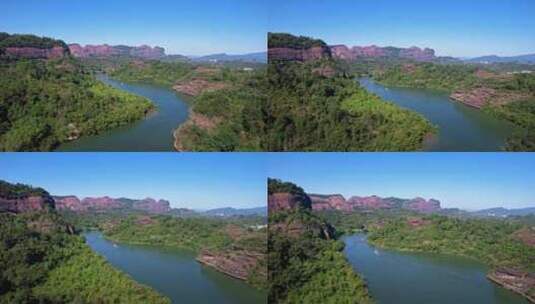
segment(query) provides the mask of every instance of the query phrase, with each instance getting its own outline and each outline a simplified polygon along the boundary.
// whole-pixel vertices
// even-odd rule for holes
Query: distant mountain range
[[[267,52],[257,52],[253,53],[241,54],[230,55],[232,54],[221,53],[198,57],[194,57],[190,56],[190,60],[196,62],[237,62],[260,63],[267,63]]]
[[[202,215],[211,216],[221,217],[244,216],[256,215],[263,216],[267,216],[268,211],[266,206],[262,207],[249,208],[239,209],[229,207],[213,209],[205,211],[201,213]]]
[[[526,54],[528,55],[523,55],[506,57],[502,57],[494,55],[485,56],[467,59],[464,59],[465,62],[490,64],[491,63],[516,63],[531,64],[535,64],[535,54]]]
[[[535,214],[535,207],[522,208],[518,209],[508,209],[501,207],[486,209],[470,212],[469,213],[474,216],[487,217],[499,217],[504,218],[502,217],[517,216],[523,216],[533,214]]]

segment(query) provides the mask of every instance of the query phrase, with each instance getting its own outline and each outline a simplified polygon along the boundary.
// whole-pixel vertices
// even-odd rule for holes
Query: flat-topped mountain
[[[371,46],[357,46],[349,47],[345,45],[333,45],[329,46],[332,56],[335,58],[346,60],[356,60],[360,58],[393,58],[412,59],[418,61],[431,61],[437,58],[433,49],[427,48],[422,49],[415,46],[408,48],[390,47],[381,47],[373,45]]]
[[[331,57],[331,50],[325,42],[321,40],[303,36],[296,36],[284,33],[268,33],[268,62],[281,61],[308,61]]]
[[[152,47],[146,45],[138,46],[131,46],[119,45],[113,46],[105,44],[99,45],[90,45],[82,46],[76,43],[68,45],[70,51],[74,57],[86,58],[91,57],[102,57],[125,56],[136,57],[146,59],[159,59],[166,56],[164,48],[158,46]]]
[[[411,199],[404,199],[391,197],[387,198],[382,198],[378,196],[366,196],[362,197],[358,196],[353,196],[346,200],[342,195],[338,194],[327,195],[317,194],[308,194],[311,200],[313,210],[337,210],[350,212],[353,211],[365,209],[370,209],[374,210],[379,209],[404,209],[427,213],[439,211],[441,210],[440,201],[433,199],[428,200],[418,197]]]
[[[4,32],[0,32],[0,58],[15,59],[51,59],[60,58],[70,55],[69,49],[65,42],[47,37],[40,37],[33,35],[25,35],[15,34],[11,35]]]
[[[128,209],[144,211],[152,213],[165,213],[171,210],[169,201],[165,200],[156,200],[152,198],[139,199],[119,198],[115,199],[107,196],[101,197],[86,197],[81,200],[75,196],[70,195],[68,196],[55,196],[53,197],[56,203],[56,208],[59,210],[69,210],[77,212],[96,211],[120,209]]]
[[[47,191],[41,188],[35,188],[27,185],[19,184],[13,184],[0,180],[0,212],[6,212],[17,213],[37,211],[45,211],[54,209],[55,205],[54,200]]]
[[[509,56],[504,57],[495,55],[491,55],[472,58],[464,60],[467,62],[488,64],[495,63],[514,63],[531,64],[535,64],[535,54],[525,54],[527,55]]]

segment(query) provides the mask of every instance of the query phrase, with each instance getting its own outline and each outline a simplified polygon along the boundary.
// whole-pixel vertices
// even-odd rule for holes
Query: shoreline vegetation
[[[0,72],[3,76],[0,80],[0,151],[50,151],[62,143],[87,135],[93,135],[117,127],[131,123],[143,118],[155,109],[152,103],[144,98],[112,88],[99,82],[80,61],[72,57],[62,41],[28,35],[12,35],[4,34],[0,43]],[[2,53],[14,45],[23,50],[31,50],[49,47],[53,50],[60,49],[61,53],[42,58],[15,57]]]
[[[267,265],[265,240],[267,232],[265,228],[256,229],[249,226],[257,223],[262,219],[221,219],[202,217],[181,218],[168,215],[161,215],[141,213],[120,213],[103,216],[89,212],[83,213],[69,213],[67,218],[78,226],[86,228],[96,228],[108,240],[119,243],[138,245],[146,245],[187,250],[196,254],[197,261],[206,265],[233,278],[243,280],[256,289],[264,290],[267,283],[266,270]]]
[[[500,65],[491,67],[469,64],[450,64],[405,62],[393,64],[389,67],[380,69],[372,66],[368,72],[372,74],[372,78],[382,84],[411,88],[419,88],[439,90],[448,93],[451,100],[482,111],[487,114],[510,122],[522,129],[508,138],[505,150],[510,151],[535,151],[535,75],[531,73],[521,73],[505,72],[515,66],[510,63],[511,67]]]
[[[303,190],[295,184],[274,179],[268,179],[269,218],[268,257],[269,288],[268,303],[373,303],[365,282],[353,269],[343,254],[344,245],[337,237],[336,230],[324,219],[320,216],[313,214],[310,208],[310,199]]]
[[[74,226],[69,223],[54,209],[51,197],[45,190],[20,184],[14,185],[0,181],[0,269],[0,303],[107,303],[111,302],[124,303],[170,303],[169,299],[161,295],[151,288],[135,281],[126,274],[114,268],[102,257],[91,250]]]
[[[322,40],[280,33],[268,33],[268,43],[270,94],[269,123],[267,138],[267,150],[272,151],[417,151],[423,149],[424,139],[430,133],[436,132],[436,128],[420,114],[402,108],[368,92],[354,81],[354,77],[347,64],[333,58],[326,44]]]

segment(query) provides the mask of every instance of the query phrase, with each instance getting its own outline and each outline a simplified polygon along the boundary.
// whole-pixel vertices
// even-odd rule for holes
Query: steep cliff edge
[[[68,210],[78,212],[96,211],[120,209],[129,209],[145,211],[152,213],[165,213],[171,210],[169,201],[162,199],[158,200],[148,197],[144,199],[112,198],[107,196],[101,197],[86,197],[81,200],[77,197],[72,195],[67,196],[54,196],[53,198],[56,202],[56,208],[59,210]]]
[[[55,202],[48,192],[41,188],[36,188],[21,184],[13,184],[0,180],[0,212],[6,212],[17,213],[37,211],[47,211],[55,209]]]
[[[433,49],[427,48],[422,49],[414,46],[409,48],[387,47],[381,47],[373,45],[371,46],[354,46],[350,48],[345,45],[333,45],[329,47],[333,57],[339,59],[351,61],[361,58],[391,58],[410,59],[418,61],[432,61],[436,59],[435,52]]]
[[[342,195],[338,194],[329,195],[315,194],[308,194],[311,200],[311,205],[313,210],[321,211],[322,210],[338,210],[348,212],[356,211],[366,209],[370,210],[385,209],[405,209],[423,213],[429,213],[436,212],[441,210],[440,201],[433,199],[428,200],[418,197],[411,199],[403,199],[391,197],[387,198],[382,198],[376,195],[360,197],[362,196],[353,196],[346,200]]]
[[[0,35],[0,58],[7,59],[54,59],[66,57],[70,54],[69,48],[67,46],[63,41],[45,37],[40,37],[33,35],[23,35],[15,34],[11,35],[3,32]]]
[[[303,62],[316,60],[324,58],[331,58],[331,50],[326,43],[321,40],[302,36],[295,36],[290,34],[280,33],[268,33],[268,62],[283,61],[299,61]]]
[[[99,57],[128,56],[146,59],[158,59],[166,56],[164,48],[156,46],[152,47],[146,45],[138,46],[126,46],[122,45],[112,46],[106,44],[100,45],[90,45],[82,46],[76,43],[68,45],[70,51],[74,57],[82,58]]]

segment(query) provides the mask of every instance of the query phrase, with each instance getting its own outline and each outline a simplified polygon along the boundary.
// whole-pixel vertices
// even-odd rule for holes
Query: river
[[[514,304],[524,304],[528,303],[523,297],[501,287],[486,279],[487,267],[475,260],[448,255],[401,252],[390,250],[382,250],[369,245],[364,234],[356,234],[341,238],[345,244],[344,253],[357,272],[365,278],[372,296],[378,304],[410,304],[451,304],[466,303],[499,304],[503,303]]]
[[[187,120],[189,112],[189,105],[177,94],[173,90],[163,87],[149,84],[131,83],[126,83],[115,80],[103,74],[97,74],[97,78],[101,81],[113,87],[130,93],[148,98],[152,102],[157,106],[156,112],[151,114],[146,118],[135,123],[116,128],[93,136],[85,136],[73,141],[60,145],[57,151],[173,151],[173,131],[181,124]]]
[[[170,298],[173,303],[235,303],[254,304],[267,302],[267,295],[257,290],[240,280],[234,279],[210,268],[202,265],[195,260],[195,253],[191,251],[148,246],[117,244],[105,239],[100,232],[92,231],[84,234],[87,243],[93,250],[103,256],[115,267],[126,273],[138,282],[150,286],[162,294]]]
[[[461,103],[450,100],[449,94],[440,91],[425,89],[402,88],[382,85],[369,78],[361,78],[360,83],[365,89],[404,108],[420,113],[432,123],[438,127],[438,135],[427,143],[424,150],[431,151],[500,151],[505,145],[506,140],[513,132],[515,128],[511,123],[497,119],[474,108],[469,107]]]

